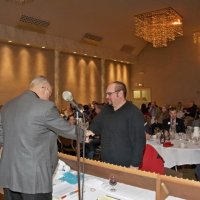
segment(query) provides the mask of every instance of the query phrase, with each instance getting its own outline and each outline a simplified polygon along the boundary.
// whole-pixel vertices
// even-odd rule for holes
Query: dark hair
[[[140,109],[143,114],[147,113],[148,111],[148,109],[145,103],[144,103],[142,104],[141,105],[141,109]]]
[[[177,111],[177,108],[175,107],[171,107],[170,106],[169,111]]]
[[[119,81],[116,81],[112,83],[116,84],[115,89],[117,91],[118,91],[122,90],[124,94],[124,97],[126,97],[127,93],[127,89],[125,84],[124,83]]]

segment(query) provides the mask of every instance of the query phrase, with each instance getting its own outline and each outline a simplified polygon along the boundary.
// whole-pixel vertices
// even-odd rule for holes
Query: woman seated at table
[[[144,125],[146,137],[146,140],[149,140],[153,133],[152,130],[151,123],[151,119],[148,115],[144,115]]]
[[[167,106],[162,106],[161,111],[155,120],[155,122],[151,125],[153,133],[155,134],[161,130],[162,130],[162,126],[163,120],[168,119],[169,117],[169,111]]]
[[[163,130],[172,131],[175,133],[179,133],[180,132],[185,133],[185,129],[184,120],[179,118],[177,118],[177,111],[176,107],[172,107],[169,109],[169,113],[170,117],[164,120],[163,121],[162,128]]]

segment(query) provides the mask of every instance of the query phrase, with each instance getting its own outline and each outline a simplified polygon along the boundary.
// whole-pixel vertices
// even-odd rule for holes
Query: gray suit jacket
[[[1,109],[0,116],[0,144],[3,144],[3,149],[2,156],[0,160],[0,186],[4,188],[8,188],[13,191],[32,194],[39,193],[47,193],[52,192],[52,175],[56,167],[58,158],[57,155],[57,134],[68,138],[75,139],[75,126],[67,124],[65,120],[61,118],[55,105],[53,102],[39,99],[36,94],[30,91],[28,91],[10,101]]]

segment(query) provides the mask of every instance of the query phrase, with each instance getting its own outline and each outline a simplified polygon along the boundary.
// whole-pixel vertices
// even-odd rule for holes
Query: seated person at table
[[[197,108],[198,110],[196,103],[195,105],[194,101],[190,101],[189,103],[189,107],[188,108],[184,108],[185,116],[189,116],[193,118],[197,117],[196,116]]]
[[[163,130],[171,131],[179,133],[180,132],[184,132],[185,134],[185,128],[184,121],[181,119],[177,118],[177,109],[175,107],[171,107],[169,111],[170,117],[167,119],[163,120],[163,127],[162,125]]]
[[[151,119],[148,115],[144,115],[144,129],[145,127],[146,140],[149,140],[150,138],[153,134],[151,124]]]
[[[162,130],[162,126],[163,120],[168,119],[169,117],[169,112],[167,106],[162,106],[161,111],[155,120],[155,121],[152,125],[152,130],[154,134],[160,130]]]

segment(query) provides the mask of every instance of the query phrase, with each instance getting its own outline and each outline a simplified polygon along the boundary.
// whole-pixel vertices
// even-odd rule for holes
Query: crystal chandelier
[[[5,1],[13,2],[19,4],[24,4],[32,1],[34,0],[7,0]]]
[[[196,31],[198,32],[194,32],[193,35],[193,43],[196,44],[200,44],[200,31]]]
[[[166,8],[141,14],[137,15],[135,15],[135,32],[136,36],[142,38],[146,41],[152,43],[154,48],[161,47],[166,47],[168,42],[171,41],[175,40],[176,37],[183,36],[183,31],[182,18],[175,10],[170,7]]]

